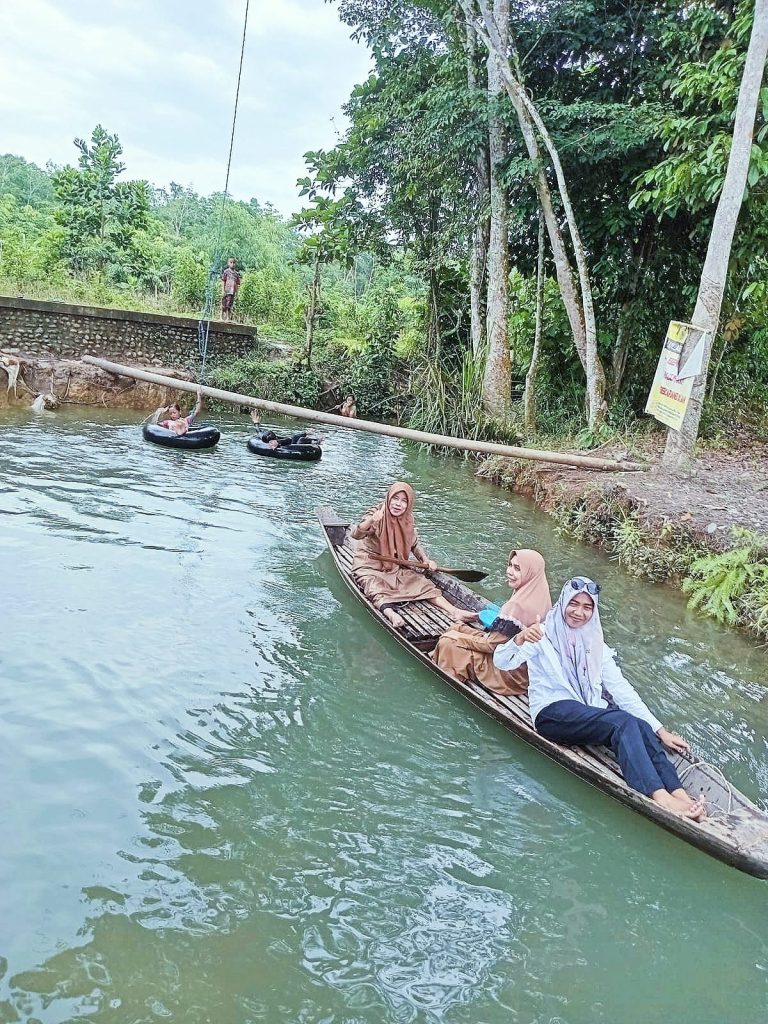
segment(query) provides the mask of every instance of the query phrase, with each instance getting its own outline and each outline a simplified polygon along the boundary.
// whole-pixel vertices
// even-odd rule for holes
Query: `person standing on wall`
[[[236,261],[234,257],[230,257],[227,262],[227,266],[222,273],[221,278],[223,285],[223,291],[221,303],[221,319],[224,321],[231,321],[234,302],[241,283],[241,276],[236,268]]]

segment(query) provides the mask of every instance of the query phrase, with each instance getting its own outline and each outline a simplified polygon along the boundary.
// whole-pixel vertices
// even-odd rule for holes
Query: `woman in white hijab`
[[[624,677],[615,660],[615,652],[604,643],[598,607],[599,585],[586,577],[574,577],[565,584],[558,600],[542,624],[538,622],[495,650],[494,662],[498,669],[509,671],[528,664],[530,711],[535,730],[550,740],[567,745],[603,744],[613,748],[627,784],[669,810],[698,821],[706,817],[703,799],[693,800],[683,789],[678,776],[664,749],[689,753],[688,742],[669,730],[654,716]]]

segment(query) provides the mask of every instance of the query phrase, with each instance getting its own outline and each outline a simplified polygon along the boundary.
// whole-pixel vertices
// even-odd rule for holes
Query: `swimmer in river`
[[[324,439],[321,437],[314,437],[302,431],[289,436],[280,437],[273,430],[267,430],[261,436],[261,441],[272,449],[294,445],[322,445]],[[259,411],[255,409],[250,412],[250,417],[254,425],[261,426],[261,417]]]
[[[280,437],[273,431],[266,431],[261,438],[262,442],[272,449],[297,445],[315,445],[319,446],[323,443],[323,438],[316,438],[311,436],[305,432],[299,432],[287,437]]]
[[[151,422],[171,431],[178,436],[182,436],[188,432],[193,421],[201,412],[203,405],[203,398],[200,386],[198,386],[196,404],[192,412],[187,416],[182,416],[180,407],[178,403],[174,403],[170,406],[157,409],[151,418]],[[167,414],[167,418],[161,421],[160,417]]]

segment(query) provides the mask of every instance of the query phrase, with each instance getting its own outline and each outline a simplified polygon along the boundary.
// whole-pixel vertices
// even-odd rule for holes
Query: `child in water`
[[[197,402],[192,412],[184,418],[181,414],[181,409],[178,403],[174,403],[168,407],[160,407],[154,414],[151,420],[160,426],[171,431],[177,436],[181,436],[187,433],[194,419],[202,411],[203,398],[200,386],[197,387]],[[158,423],[160,416],[167,413],[168,418]]]

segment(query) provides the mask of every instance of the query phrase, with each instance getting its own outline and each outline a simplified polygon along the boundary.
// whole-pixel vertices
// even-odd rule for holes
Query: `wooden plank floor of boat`
[[[431,642],[436,642],[441,635],[455,624],[448,613],[427,601],[407,602],[397,607],[398,614],[403,618],[405,625],[401,632],[403,637],[424,653],[429,653]],[[501,696],[476,683],[466,682],[462,686],[502,713],[509,720],[517,723],[527,730],[531,729],[527,696]],[[610,750],[601,748],[574,748],[570,751],[574,757],[603,776],[622,778],[617,761]],[[351,579],[352,549],[346,544],[333,546],[340,564]]]
[[[429,640],[436,640],[454,624],[447,612],[424,600],[406,603],[397,607],[398,614],[403,618],[405,625],[402,631],[404,638],[412,643],[420,645]],[[347,545],[335,546],[336,554],[341,565],[350,576],[353,554]]]
[[[527,694],[506,696],[498,694],[475,682],[463,682],[427,662],[436,673],[480,707],[563,765],[658,823],[714,856],[761,878],[768,878],[768,831],[765,812],[729,783],[719,770],[691,756],[669,755],[690,794],[706,796],[715,813],[702,823],[694,823],[665,812],[640,795],[628,790],[613,752],[605,747],[563,747],[543,740],[535,733],[531,724]],[[449,614],[425,600],[398,605],[397,610],[406,625],[395,633],[423,662],[427,659],[441,635],[455,623]],[[353,549],[349,542],[348,524],[340,520],[333,509],[329,507],[318,510],[340,573],[368,607],[375,611],[352,576]],[[448,575],[436,574],[434,580],[449,601],[464,609],[479,609],[488,603]]]

